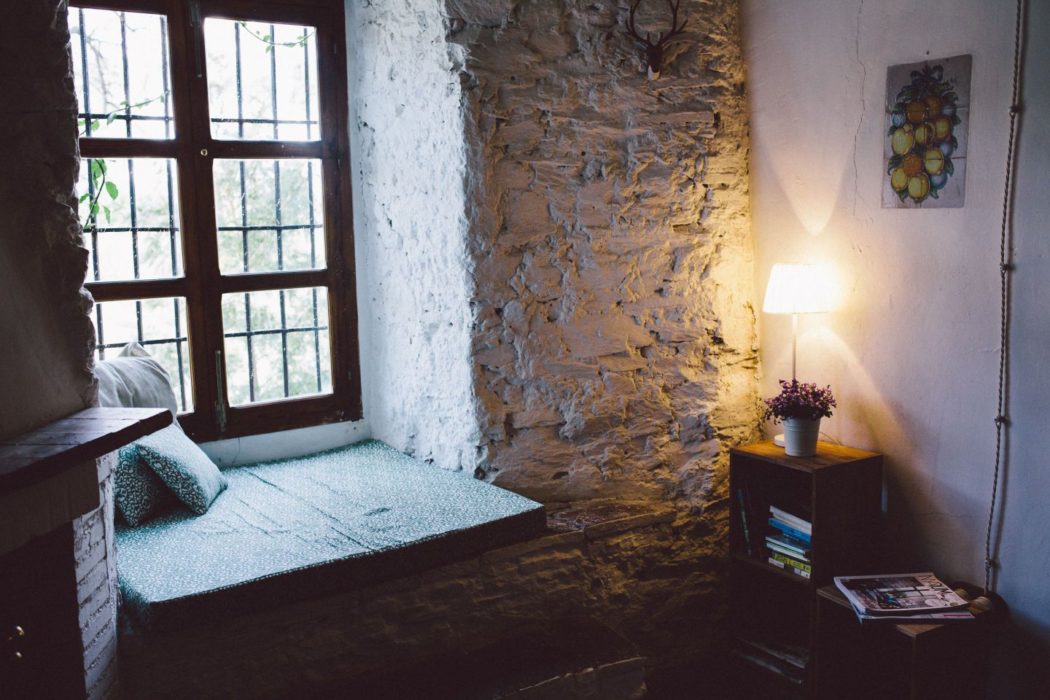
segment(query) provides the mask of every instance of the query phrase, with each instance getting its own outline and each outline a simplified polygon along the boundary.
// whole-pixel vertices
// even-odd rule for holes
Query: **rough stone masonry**
[[[544,502],[632,503],[635,508],[672,508],[677,515],[662,539],[645,530],[633,533],[631,551],[618,551],[608,565],[623,574],[622,588],[610,602],[639,614],[619,617],[597,603],[603,591],[579,609],[594,612],[639,646],[653,668],[677,663],[713,648],[724,603],[727,449],[756,436],[759,423],[746,160],[748,140],[737,3],[730,0],[682,0],[687,30],[667,51],[661,79],[648,81],[642,51],[624,33],[629,3],[573,0],[390,0],[348,5],[351,118],[366,412],[376,437],[447,467],[458,468]],[[669,20],[666,2],[643,0],[637,19],[640,31],[663,32]],[[529,592],[507,576],[508,596],[529,600]],[[557,614],[557,593],[545,600],[546,614]]]
[[[10,436],[67,415],[93,402],[91,366],[95,335],[88,312],[93,302],[83,287],[89,253],[82,247],[75,189],[79,164],[76,118],[77,108],[70,55],[66,3],[58,0],[25,4],[18,21],[5,22],[0,29],[0,96],[0,142],[6,166],[0,174],[0,297],[0,344],[5,358],[16,358],[0,365],[0,382],[6,397],[0,404],[0,436]]]
[[[627,3],[530,0],[497,4],[453,2],[452,41],[462,48],[460,75],[467,118],[469,247],[474,267],[473,357],[481,433],[481,468],[492,482],[546,501],[613,496],[635,498],[681,497],[698,506],[709,500],[720,478],[718,465],[728,446],[751,436],[757,424],[756,365],[748,207],[746,106],[736,3],[724,0],[682,3],[688,31],[669,47],[662,78],[648,81],[642,52],[624,33]],[[639,9],[638,26],[655,34],[669,27],[668,4],[649,0]]]
[[[5,358],[18,358],[0,368],[0,382],[6,397],[0,404],[0,435],[9,436],[96,403],[96,385],[91,372],[96,334],[88,313],[92,307],[91,297],[83,288],[89,254],[82,244],[75,189],[78,174],[77,107],[69,49],[68,6],[64,0],[49,0],[20,6],[18,20],[0,24],[0,95],[0,145],[7,166],[0,175],[0,201],[5,215],[0,220],[0,284],[4,301],[0,308],[0,342]],[[75,566],[87,698],[110,697],[116,685],[116,609],[115,564],[112,539],[112,457],[98,461],[102,507],[74,520],[74,550],[69,552],[70,566]]]
[[[724,479],[726,448],[755,434],[758,412],[746,159],[748,144],[737,4],[730,0],[684,1],[685,33],[667,49],[663,77],[648,81],[642,52],[624,32],[628,3],[573,0],[392,0],[348,6],[355,199],[366,411],[376,437],[447,467],[462,468],[545,502],[607,497],[680,500],[702,511]],[[669,20],[666,2],[644,0],[637,18],[640,31],[663,32]]]

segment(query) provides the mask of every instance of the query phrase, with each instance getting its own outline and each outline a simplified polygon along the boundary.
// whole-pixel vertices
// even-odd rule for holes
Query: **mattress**
[[[177,510],[135,528],[117,527],[116,538],[119,583],[125,611],[136,625],[149,629],[170,628],[211,620],[214,616],[263,609],[291,601],[337,593],[440,565],[538,535],[546,528],[543,506],[524,497],[400,453],[379,441],[369,441],[303,457],[244,466],[224,471],[230,485],[203,516]]]

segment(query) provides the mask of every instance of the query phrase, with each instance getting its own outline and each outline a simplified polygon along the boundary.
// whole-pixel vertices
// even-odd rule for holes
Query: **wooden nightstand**
[[[849,698],[878,700],[884,698],[916,699],[923,698],[984,698],[987,646],[991,625],[999,616],[988,606],[972,604],[969,609],[975,616],[974,621],[960,621],[940,624],[876,622],[860,623],[843,595],[833,584],[818,589],[814,679],[815,697],[828,699]],[[971,600],[978,591],[967,586]]]
[[[882,457],[878,454],[820,442],[816,456],[805,458],[787,457],[782,448],[768,440],[732,450],[730,468],[731,525],[730,530],[731,579],[730,611],[742,681],[761,685],[761,697],[803,697],[811,692],[816,590],[836,576],[877,572],[881,525]],[[777,532],[768,523],[771,505],[812,523],[811,575],[807,579],[769,563],[765,536]],[[789,650],[792,661],[770,661],[762,646],[775,651]]]

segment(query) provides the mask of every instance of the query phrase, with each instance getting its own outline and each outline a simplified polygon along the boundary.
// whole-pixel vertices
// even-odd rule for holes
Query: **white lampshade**
[[[763,305],[763,311],[772,314],[789,314],[829,312],[835,305],[835,290],[830,270],[826,266],[811,264],[775,264],[771,270]]]

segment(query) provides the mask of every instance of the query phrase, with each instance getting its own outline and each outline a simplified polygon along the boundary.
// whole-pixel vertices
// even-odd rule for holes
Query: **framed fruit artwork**
[[[964,203],[972,56],[964,55],[889,67],[887,73],[886,108],[886,127],[884,143],[883,208],[941,208],[962,207]]]

